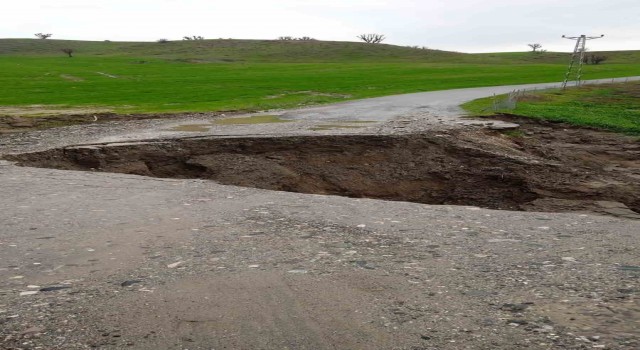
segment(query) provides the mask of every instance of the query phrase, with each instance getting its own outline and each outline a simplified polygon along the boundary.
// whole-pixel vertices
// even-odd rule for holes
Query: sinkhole
[[[112,172],[166,178],[191,178],[208,179],[224,184],[273,190],[435,204],[468,205],[494,209],[566,211],[589,209],[599,202],[618,203],[631,213],[640,211],[640,189],[638,185],[602,188],[592,172],[581,171],[560,159],[545,162],[537,155],[527,154],[522,146],[515,147],[502,135],[475,135],[471,138],[463,133],[429,134],[392,136],[370,135],[338,135],[271,137],[201,137],[73,146],[4,157],[21,165],[73,170]]]

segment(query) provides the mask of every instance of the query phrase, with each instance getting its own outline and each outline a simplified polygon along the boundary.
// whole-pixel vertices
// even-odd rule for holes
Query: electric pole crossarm
[[[565,75],[565,78],[562,84],[562,89],[566,89],[567,84],[571,77],[573,71],[574,65],[578,65],[577,71],[575,75],[576,86],[580,86],[581,83],[582,69],[584,61],[586,49],[586,41],[591,40],[598,39],[604,37],[604,34],[599,36],[590,36],[582,35],[575,37],[568,37],[564,35],[561,37],[570,40],[576,40],[576,44],[573,52],[571,56],[571,61]]]

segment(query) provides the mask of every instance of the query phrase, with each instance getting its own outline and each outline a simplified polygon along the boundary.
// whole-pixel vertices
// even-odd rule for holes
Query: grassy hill
[[[64,55],[60,49],[72,47],[78,56],[100,56],[175,59],[199,63],[214,62],[275,62],[280,63],[309,62],[366,62],[379,61],[383,62],[396,61],[440,61],[465,56],[465,54],[435,50],[427,50],[389,45],[379,45],[351,42],[258,40],[226,40],[170,41],[165,43],[151,42],[108,42],[59,40],[19,39],[0,39],[0,55],[41,56],[57,56]]]
[[[381,44],[369,44],[358,42],[326,41],[239,40],[229,39],[186,41],[182,40],[163,43],[153,42],[128,42],[21,39],[0,39],[0,56],[65,56],[61,49],[72,48],[75,56],[91,56],[157,58],[199,63],[238,62],[317,63],[322,62],[405,62],[507,64],[526,64],[533,63],[566,64],[570,58],[570,53],[556,52],[533,53],[529,52],[512,52],[469,54],[464,53]],[[640,63],[640,51],[604,51],[595,53],[607,56],[607,63]]]
[[[157,58],[199,63],[214,62],[270,62],[285,63],[350,62],[421,62],[444,63],[524,64],[535,63],[564,64],[568,62],[571,54],[555,52],[534,53],[528,52],[471,54],[382,44],[369,44],[357,42],[305,41],[251,40],[218,39],[214,40],[154,42],[127,42],[19,39],[0,39],[0,55],[11,56],[64,56],[61,50],[67,48],[73,49],[76,56],[95,56]],[[594,52],[608,57],[607,63],[640,63],[640,51],[613,51],[611,52]]]
[[[106,42],[24,39],[0,39],[0,114],[21,114],[37,105],[43,114],[74,109],[81,111],[104,110],[127,113],[239,110],[255,110],[296,107],[305,105],[402,93],[469,87],[557,81],[562,79],[569,57],[568,53],[510,53],[470,54],[386,45],[349,42],[239,40],[172,41],[166,43],[148,42]],[[602,53],[609,58],[604,64],[586,66],[584,79],[640,75],[640,50]],[[62,51],[65,47],[74,49],[74,58],[68,58]]]

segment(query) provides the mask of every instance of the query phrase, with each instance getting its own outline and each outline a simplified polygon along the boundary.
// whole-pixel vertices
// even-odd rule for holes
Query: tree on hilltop
[[[371,43],[375,44],[380,43],[385,39],[385,36],[380,34],[375,34],[371,33],[373,34],[362,34],[356,37],[367,43]]]
[[[37,34],[33,34],[38,38],[44,40],[49,38],[54,34],[48,33],[35,33]]]
[[[538,43],[530,43],[532,44],[527,44],[532,50],[533,53],[538,52],[538,50],[542,48],[542,45]]]

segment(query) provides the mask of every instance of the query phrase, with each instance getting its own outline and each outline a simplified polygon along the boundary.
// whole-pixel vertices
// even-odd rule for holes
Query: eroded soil
[[[590,211],[637,219],[640,211],[640,143],[637,138],[554,123],[538,122],[504,115],[503,119],[522,124],[519,130],[500,131],[474,128],[405,135],[378,135],[258,137],[218,138],[198,137],[167,140],[75,146],[7,157],[23,165],[63,169],[101,171],[170,178],[199,178],[215,180],[219,183],[283,191],[363,197],[434,204],[473,205],[495,209],[538,211]]]

